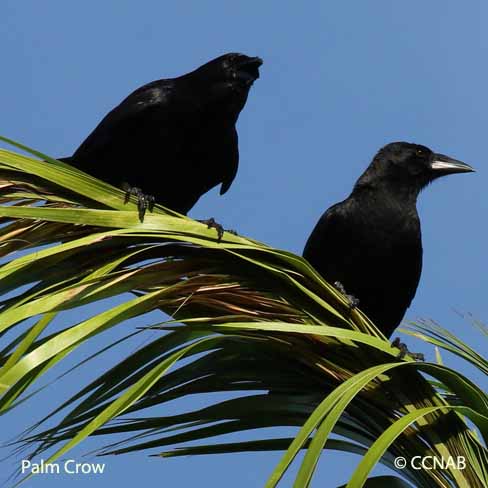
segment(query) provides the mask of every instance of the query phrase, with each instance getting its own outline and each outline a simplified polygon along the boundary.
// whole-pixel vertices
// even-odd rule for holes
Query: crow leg
[[[219,224],[213,217],[208,219],[202,220],[198,220],[198,223],[199,222],[206,225],[208,229],[213,228],[216,230],[217,234],[217,239],[219,243],[221,240],[225,230],[221,224]]]
[[[228,229],[226,229],[213,218],[203,220],[199,220],[197,221],[206,225],[208,229],[212,228],[216,229],[218,238],[218,242],[220,242],[223,236],[224,232],[224,231],[232,234],[237,236],[238,235],[236,231]]]
[[[352,295],[346,293],[346,291],[343,285],[339,281],[335,281],[333,285],[336,289],[346,297],[349,304],[351,308],[352,309],[356,308],[359,304],[359,299],[358,299]]]
[[[155,197],[151,195],[144,194],[140,188],[130,186],[127,182],[122,185],[122,189],[126,192],[125,197],[124,203],[127,203],[129,200],[131,195],[137,196],[137,201],[138,213],[140,221],[143,222],[146,209],[152,213],[155,202]]]
[[[424,361],[425,359],[424,354],[420,353],[416,353],[409,351],[409,350],[406,344],[402,343],[398,337],[392,341],[392,345],[393,347],[397,347],[400,351],[398,355],[398,359],[402,359],[407,355],[418,361]]]

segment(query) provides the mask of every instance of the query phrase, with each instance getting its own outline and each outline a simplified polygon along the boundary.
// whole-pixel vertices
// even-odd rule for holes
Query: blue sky
[[[0,3],[1,105],[0,133],[54,156],[70,155],[107,112],[138,85],[160,78],[181,75],[223,52],[238,51],[264,58],[260,79],[256,82],[238,124],[241,154],[239,173],[229,192],[221,198],[216,189],[201,199],[190,214],[198,219],[213,216],[230,228],[274,246],[299,253],[321,213],[332,204],[345,198],[377,149],[390,141],[403,140],[420,143],[473,165],[478,173],[452,176],[433,183],[418,199],[423,231],[424,264],[421,282],[406,319],[433,318],[485,353],[486,347],[472,328],[453,311],[469,312],[482,320],[487,318],[486,231],[487,198],[486,147],[488,116],[486,91],[488,84],[488,5],[480,0],[468,2],[445,0],[394,2],[386,0],[363,2],[261,2],[196,1],[174,2],[110,0],[77,2],[4,0]],[[31,482],[29,486],[104,486],[113,482],[125,487],[139,481],[184,487],[198,485],[245,487],[261,486],[281,454],[275,453],[158,460],[142,454],[106,459],[107,471],[102,477],[44,477]],[[345,481],[356,457],[326,453],[313,486],[335,486]],[[75,375],[49,395],[39,397],[37,408],[48,408],[54,398],[75,390],[85,377]],[[30,407],[2,420],[9,435],[13,435],[35,418]],[[432,350],[424,349],[432,360]]]

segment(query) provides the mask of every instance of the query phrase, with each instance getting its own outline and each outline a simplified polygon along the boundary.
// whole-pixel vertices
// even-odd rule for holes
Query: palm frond
[[[487,484],[488,397],[464,375],[443,365],[396,359],[398,352],[366,317],[300,257],[244,237],[226,233],[219,243],[213,229],[158,206],[140,224],[134,201],[124,205],[123,192],[46,156],[18,145],[44,161],[0,149],[0,186],[1,190],[0,225],[0,337],[11,338],[0,349],[0,411],[7,415],[23,401],[30,401],[32,390],[46,372],[62,364],[67,356],[99,334],[157,309],[172,317],[159,325],[148,324],[144,330],[160,331],[161,335],[120,361],[32,426],[24,432],[18,446],[30,448],[32,457],[50,450],[50,463],[89,436],[124,434],[125,438],[96,450],[102,455],[148,450],[163,457],[251,450],[285,450],[282,460],[271,475],[266,486],[275,486],[300,450],[307,450],[294,485],[307,487],[320,457],[327,448],[365,454],[347,486],[392,486],[392,477],[366,479],[377,461],[397,470],[401,477],[420,487],[481,487]],[[466,469],[424,470],[394,468],[395,456],[411,457],[418,455],[442,458],[466,456]],[[443,330],[421,331],[438,346],[456,353],[486,374],[486,360]],[[228,398],[198,409],[171,414],[166,403],[187,396],[217,392],[229,394]],[[219,442],[219,436],[240,431],[242,436],[269,427],[297,427],[296,438],[266,437],[234,443]],[[65,312],[96,302],[106,307],[85,317]],[[53,327],[53,320],[62,317],[63,327]],[[117,303],[106,298],[125,297]]]

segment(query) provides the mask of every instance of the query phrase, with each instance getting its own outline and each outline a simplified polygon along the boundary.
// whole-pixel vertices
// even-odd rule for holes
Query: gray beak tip
[[[475,169],[469,165],[463,162],[449,157],[441,154],[435,154],[433,160],[431,164],[431,169],[436,173],[443,174],[445,175],[450,174],[470,172],[475,172]]]

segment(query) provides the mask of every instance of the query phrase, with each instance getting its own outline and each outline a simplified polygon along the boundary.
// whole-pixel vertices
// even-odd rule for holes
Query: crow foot
[[[413,359],[417,361],[424,361],[425,359],[424,354],[422,353],[418,353],[410,352],[406,344],[402,343],[398,337],[392,341],[392,346],[398,348],[400,351],[398,355],[398,359],[402,359],[407,355],[411,357]]]
[[[155,197],[151,195],[144,194],[140,188],[130,186],[128,183],[123,183],[122,188],[125,192],[125,196],[124,203],[126,204],[129,200],[131,195],[137,196],[137,201],[138,213],[140,221],[143,222],[146,209],[152,213],[155,202]]]
[[[357,308],[359,304],[359,299],[358,299],[352,295],[346,293],[346,291],[343,285],[339,281],[335,281],[333,285],[336,289],[346,297],[351,309]]]
[[[208,229],[212,228],[216,229],[217,233],[217,239],[219,243],[223,237],[224,231],[232,234],[237,235],[237,232],[233,230],[224,229],[222,225],[217,222],[214,218],[211,218],[203,220],[199,220],[197,221],[206,225]]]

